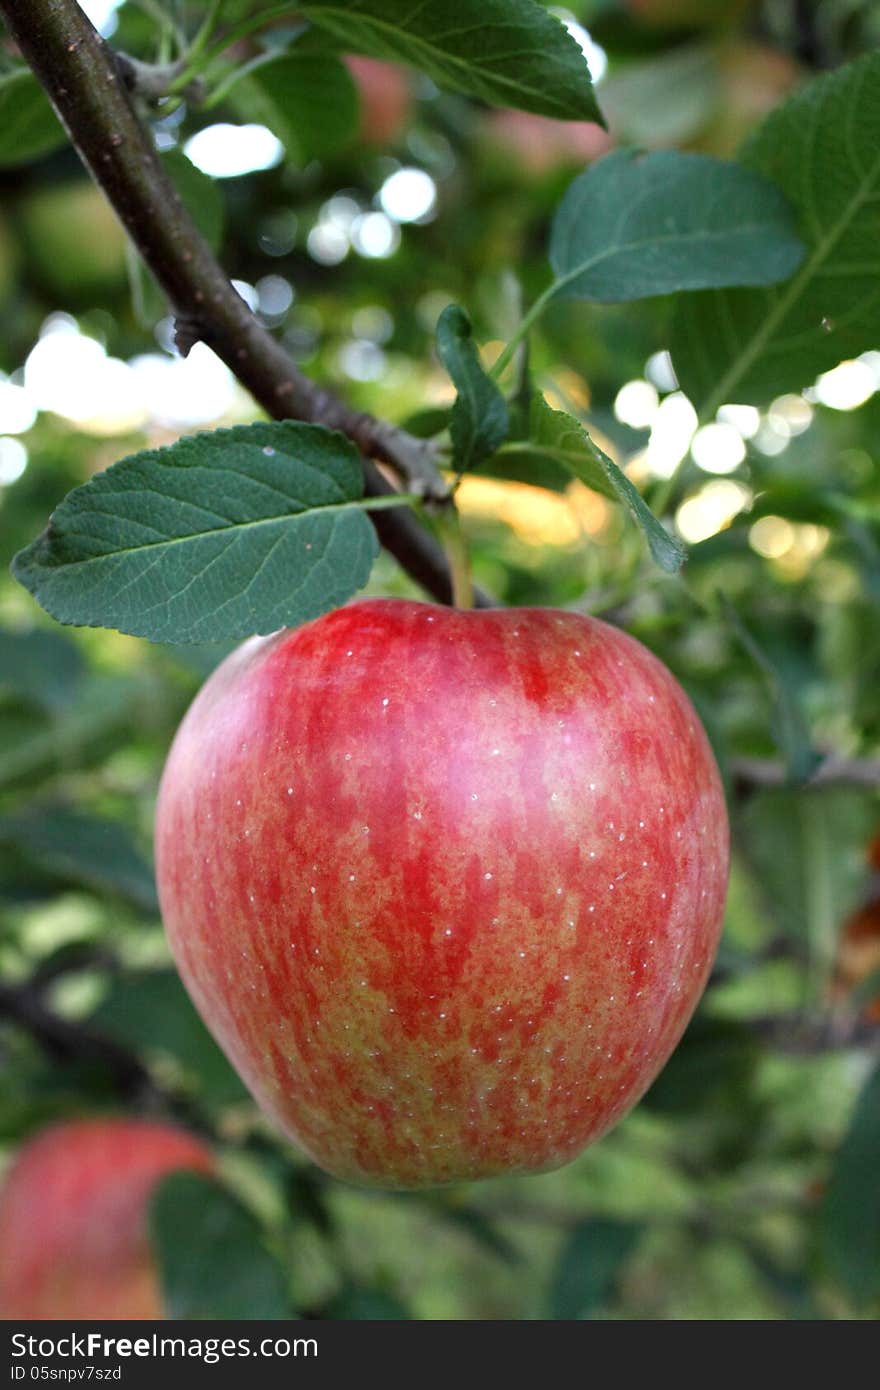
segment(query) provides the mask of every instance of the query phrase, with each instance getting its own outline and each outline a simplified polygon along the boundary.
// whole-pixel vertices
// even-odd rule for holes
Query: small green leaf
[[[741,153],[746,168],[773,179],[790,201],[807,245],[807,255],[797,275],[786,285],[772,290],[726,290],[697,296],[679,304],[673,331],[673,356],[680,383],[704,418],[711,418],[722,403],[737,401],[762,404],[783,393],[799,391],[840,361],[876,347],[880,283],[880,53],[872,52],[801,87],[770,115]]]
[[[564,1245],[552,1280],[549,1297],[549,1313],[554,1320],[578,1320],[590,1318],[605,1301],[612,1289],[623,1265],[634,1249],[641,1235],[641,1230],[637,1225],[606,1218],[596,1218],[581,1222],[572,1230]]]
[[[429,3],[396,0],[297,0],[296,10],[331,35],[348,50],[419,68],[441,86],[473,96],[490,104],[516,108],[562,119],[604,122],[596,102],[587,62],[576,41],[556,18],[532,0],[433,0]]]
[[[215,252],[219,250],[223,235],[225,215],[224,201],[219,182],[201,172],[180,149],[171,149],[160,156],[162,164],[198,229]],[[138,319],[147,326],[153,326],[167,310],[167,297],[141,259],[131,243],[128,248],[128,263],[133,302]]]
[[[287,422],[237,427],[182,439],[171,447],[133,455],[71,492],[52,515],[47,531],[14,559],[12,572],[54,618],[66,623],[114,627],[159,642],[204,642],[238,638],[302,623],[342,603],[366,582],[378,548],[374,530],[362,507],[362,468],[358,453],[344,437],[315,425]]]
[[[335,56],[293,50],[262,66],[234,85],[229,96],[230,105],[246,119],[265,124],[284,145],[288,160],[300,165],[333,152],[346,144],[357,129],[359,107],[357,90],[347,67]]]
[[[35,629],[27,632],[0,631],[0,693],[5,690],[53,712],[65,708],[74,697],[84,666],[82,656],[75,644],[60,633]]]
[[[618,494],[608,475],[607,468],[608,459],[595,445],[580,422],[565,412],[553,409],[540,392],[533,392],[529,406],[528,421],[528,438],[503,445],[496,458],[514,461],[523,469],[522,480],[541,485],[540,479],[543,474],[551,480],[561,475],[567,486],[573,476],[593,490],[612,500],[617,500]],[[527,476],[530,469],[534,469],[534,478]]]
[[[460,471],[470,470],[496,449],[506,437],[509,427],[508,409],[501,392],[482,367],[473,339],[470,321],[464,311],[457,305],[450,305],[441,313],[437,326],[437,347],[440,358],[458,392],[449,423],[456,468]]]
[[[38,81],[27,68],[0,75],[0,167],[10,167],[23,164],[49,153],[66,142],[67,136]]]
[[[238,1320],[284,1319],[291,1315],[281,1270],[265,1248],[261,1229],[248,1211],[216,1182],[188,1172],[177,1172],[164,1179],[153,1194],[150,1207],[150,1229],[167,1314],[171,1319]]]
[[[152,867],[136,847],[126,827],[120,822],[65,809],[44,807],[25,815],[0,820],[0,843],[15,847],[26,862],[50,874],[64,885],[83,886],[99,893],[110,893],[124,898],[140,911],[150,915],[157,913],[158,908]]]
[[[634,485],[611,459],[596,445],[580,422],[565,412],[553,410],[539,393],[533,396],[530,414],[531,438],[526,448],[535,450],[536,462],[542,458],[563,467],[586,486],[610,498],[616,498],[628,508],[644,532],[654,560],[667,573],[676,573],[687,558],[683,547],[663,526],[647,505]]]
[[[858,1100],[849,1131],[836,1156],[822,1211],[822,1228],[826,1257],[833,1273],[858,1305],[880,1298],[880,1184],[877,1180],[880,1151],[880,1070],[879,1066],[873,1071]]]
[[[797,698],[781,671],[755,639],[728,598],[721,593],[719,600],[722,611],[741,644],[761,674],[772,703],[771,728],[775,741],[784,760],[791,780],[795,783],[806,781],[815,770],[820,760],[812,746],[809,733]]]
[[[712,286],[772,284],[793,274],[805,251],[796,234],[793,218],[780,191],[764,178],[738,165],[701,155],[665,151],[642,155],[632,150],[619,150],[601,159],[572,183],[557,211],[551,232],[550,261],[558,281],[553,297],[575,297],[601,302],[617,302]]]
[[[613,461],[604,455],[609,478],[620,499],[630,510],[644,531],[653,557],[658,566],[668,573],[677,573],[684,563],[687,557],[684,547],[662,524],[648,506],[632,482]]]

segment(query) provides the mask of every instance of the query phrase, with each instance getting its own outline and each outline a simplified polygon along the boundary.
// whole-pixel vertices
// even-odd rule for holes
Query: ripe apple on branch
[[[210,678],[182,724],[165,770],[156,817],[157,872],[164,920],[181,974],[205,1021],[267,1114],[325,1169],[353,1182],[410,1188],[559,1166],[614,1124],[643,1094],[676,1044],[706,983],[721,925],[728,866],[728,828],[720,780],[706,737],[684,693],[663,665],[634,640],[599,621],[551,610],[451,611],[402,600],[353,603],[301,628],[245,643]]]

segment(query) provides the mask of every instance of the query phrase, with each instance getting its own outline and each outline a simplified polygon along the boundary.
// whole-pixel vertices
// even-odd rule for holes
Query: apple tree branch
[[[437,466],[435,447],[388,422],[351,408],[337,396],[306,377],[238,295],[180,199],[134,106],[131,89],[137,85],[130,61],[113,53],[73,0],[0,0],[0,11],[9,32],[46,91],[79,154],[127,230],[139,252],[167,296],[177,317],[182,349],[200,339],[210,346],[273,419],[297,418],[341,431],[358,447],[364,458],[365,490],[370,497],[395,491],[373,460],[391,465],[405,480],[409,491],[440,500],[449,492]],[[416,582],[441,602],[453,601],[449,569],[441,546],[406,507],[371,514],[382,543]],[[485,595],[476,595],[480,606],[490,602]]]

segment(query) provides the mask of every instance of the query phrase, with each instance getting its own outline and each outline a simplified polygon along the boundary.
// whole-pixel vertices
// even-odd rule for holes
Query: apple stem
[[[458,609],[472,609],[475,604],[474,586],[472,580],[469,555],[461,523],[460,513],[453,503],[443,508],[441,523],[442,538],[451,575],[453,606]]]

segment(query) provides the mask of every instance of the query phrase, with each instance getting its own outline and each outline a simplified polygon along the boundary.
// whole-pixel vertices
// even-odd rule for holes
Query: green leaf
[[[836,1156],[822,1211],[822,1228],[826,1257],[832,1271],[858,1305],[880,1298],[880,1184],[877,1180],[880,1151],[880,1067],[876,1067],[858,1099],[850,1128]]]
[[[74,697],[84,664],[78,648],[63,634],[37,629],[25,632],[0,631],[0,692],[7,690],[47,710],[55,712],[65,708]]]
[[[199,1094],[212,1105],[220,1106],[242,1102],[246,1095],[244,1087],[197,1014],[175,970],[169,969],[130,974],[113,979],[107,993],[89,1019],[98,1031],[143,1055],[163,1054],[174,1059],[198,1088]]]
[[[178,1172],[161,1181],[152,1197],[150,1207],[150,1233],[157,1260],[166,1313],[171,1319],[236,1320],[285,1319],[291,1314],[281,1270],[265,1248],[260,1227],[248,1211],[216,1182],[188,1172]]]
[[[11,167],[25,163],[49,153],[66,142],[67,136],[38,81],[27,68],[0,75],[0,167]]]
[[[556,213],[551,233],[550,258],[557,281],[552,298],[582,298],[600,302],[617,302],[712,286],[770,284],[792,274],[805,252],[795,232],[793,218],[780,192],[764,179],[738,165],[705,156],[666,151],[642,155],[632,150],[619,150],[598,161],[571,184]]]
[[[793,782],[805,782],[812,774],[821,760],[812,747],[809,733],[797,697],[780,669],[757,642],[734,607],[722,593],[719,600],[723,614],[735,633],[741,645],[761,674],[771,702],[771,731]]]
[[[215,252],[219,250],[223,237],[225,214],[223,195],[218,181],[202,173],[181,150],[171,149],[160,156],[162,164],[198,229]],[[152,326],[167,310],[167,297],[132,245],[128,246],[128,264],[132,295],[137,316],[144,325]]]
[[[531,396],[528,420],[528,439],[503,445],[496,456],[500,459],[516,461],[523,467],[522,480],[542,485],[539,480],[543,474],[551,480],[560,472],[567,485],[573,476],[593,490],[612,500],[617,500],[618,493],[607,472],[608,458],[594,443],[579,421],[565,412],[553,409],[538,391]],[[534,468],[534,479],[528,477],[528,468]]]
[[[366,582],[378,548],[374,530],[362,507],[362,468],[358,453],[344,437],[315,425],[287,422],[238,427],[182,439],[169,448],[134,454],[70,493],[54,513],[44,534],[14,558],[13,573],[53,617],[65,623],[112,627],[157,641],[202,642],[238,638],[302,623],[344,602]]]
[[[407,0],[299,0],[295,9],[337,39],[348,50],[419,68],[442,87],[458,91],[492,104],[525,110],[557,118],[604,122],[596,102],[586,60],[579,46],[559,21],[532,0],[433,0],[430,4]]]
[[[222,240],[224,221],[224,205],[222,192],[218,181],[200,171],[181,150],[173,149],[161,154],[161,162],[200,232],[215,251],[219,249]]]
[[[473,339],[470,321],[464,311],[457,305],[450,305],[441,313],[437,326],[437,347],[440,358],[455,386],[458,394],[451,414],[449,426],[456,468],[460,471],[468,471],[494,451],[505,438],[509,428],[508,408],[501,392],[482,367]]]
[[[591,1317],[604,1302],[611,1291],[623,1265],[634,1249],[641,1235],[641,1228],[632,1224],[606,1218],[595,1218],[578,1223],[571,1232],[562,1249],[549,1291],[549,1314],[555,1320],[579,1320]]]
[[[610,498],[615,498],[628,508],[644,532],[655,562],[667,573],[676,573],[687,558],[683,547],[663,526],[647,505],[634,485],[613,461],[594,442],[579,421],[565,412],[553,410],[540,394],[533,395],[530,413],[530,440],[527,445],[510,446],[510,451],[533,450],[537,464],[543,459],[563,467],[586,486]]]
[[[230,105],[246,119],[266,124],[284,145],[288,160],[303,165],[311,159],[325,156],[345,145],[357,130],[359,107],[358,91],[346,66],[335,56],[293,50],[262,66],[235,84],[229,96]]]
[[[789,199],[808,247],[806,259],[790,283],[774,289],[707,293],[679,305],[673,332],[673,357],[680,382],[704,418],[711,418],[720,405],[729,401],[762,403],[810,384],[816,376],[844,359],[876,346],[880,288],[880,54],[875,51],[802,87],[770,116],[742,152],[743,164],[774,179]]]
[[[49,874],[64,885],[84,886],[99,893],[112,893],[125,899],[140,911],[150,915],[158,913],[158,906],[152,867],[135,846],[126,827],[121,822],[68,810],[45,807],[21,816],[0,820],[0,843],[15,847],[27,863]]]

